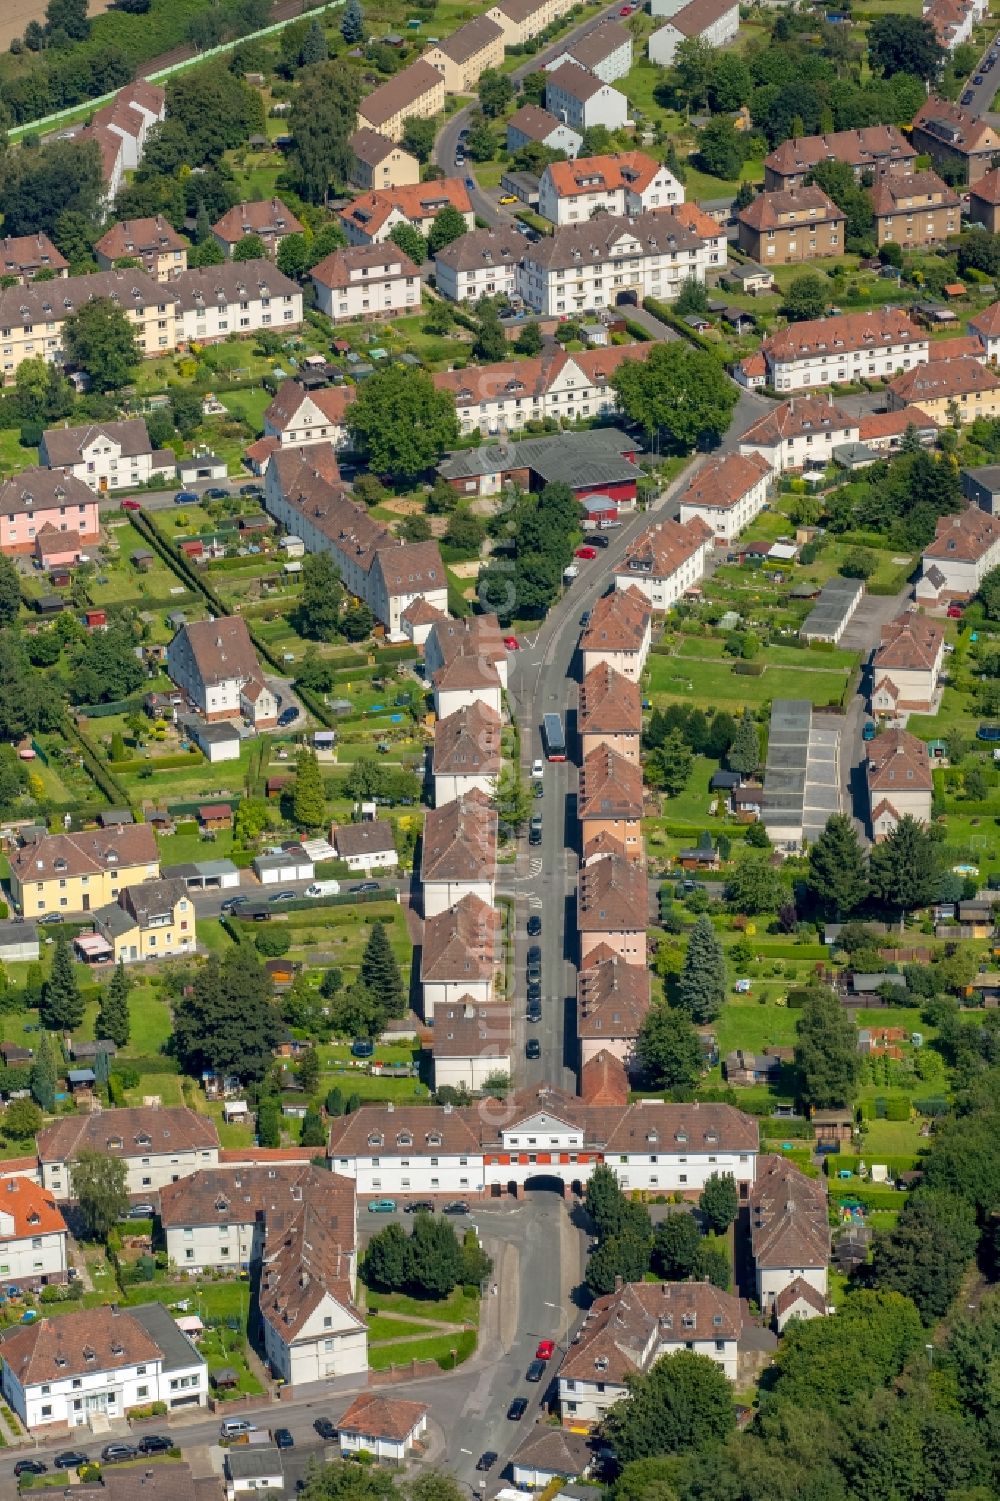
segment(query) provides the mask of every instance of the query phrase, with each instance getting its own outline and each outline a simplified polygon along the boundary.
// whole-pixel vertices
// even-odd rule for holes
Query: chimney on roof
[[[623,1287],[623,1280],[622,1275],[616,1274],[615,1279],[614,1292],[619,1293]]]

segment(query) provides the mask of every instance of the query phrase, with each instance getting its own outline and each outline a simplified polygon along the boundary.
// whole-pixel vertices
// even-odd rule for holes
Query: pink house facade
[[[97,543],[100,533],[98,498],[88,487],[71,475],[61,472],[32,468],[0,484],[0,552],[8,556],[38,554],[37,539],[46,528],[45,560],[49,564],[76,561],[80,548]],[[67,533],[66,557],[62,557],[54,547],[50,533]]]

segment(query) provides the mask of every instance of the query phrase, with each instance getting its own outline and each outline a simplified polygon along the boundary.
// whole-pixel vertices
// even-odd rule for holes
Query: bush
[[[898,1122],[908,1121],[910,1117],[910,1103],[908,1098],[904,1096],[890,1096],[885,1103],[885,1120]]]

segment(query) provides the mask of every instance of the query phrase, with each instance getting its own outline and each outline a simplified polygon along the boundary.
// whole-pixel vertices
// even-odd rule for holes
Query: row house
[[[921,575],[914,592],[918,603],[932,605],[971,598],[978,590],[984,576],[1000,563],[1000,516],[995,517],[973,505],[958,514],[939,518],[936,524],[935,538],[923,549]]]
[[[591,611],[590,619],[579,640],[583,672],[585,679],[596,667],[605,666],[635,683],[639,682],[651,647],[652,610],[645,594],[633,582],[627,588],[620,587],[598,599]]]
[[[897,243],[904,248],[937,244],[958,233],[961,226],[961,202],[957,194],[932,170],[901,177],[884,176],[874,185],[871,194],[876,231],[877,244]]]
[[[238,245],[250,235],[262,241],[267,257],[274,259],[283,240],[292,234],[303,234],[304,227],[283,201],[276,197],[265,200],[256,200],[233,205],[212,227],[213,238],[228,259],[232,259]]]
[[[374,190],[355,199],[340,211],[340,222],[350,245],[372,245],[387,240],[395,226],[407,223],[426,237],[437,215],[444,209],[450,207],[462,214],[467,230],[474,228],[474,215],[466,182],[460,178],[443,178],[415,185],[383,190]]]
[[[801,469],[809,465],[822,467],[829,463],[834,447],[859,441],[859,420],[835,405],[831,397],[806,396],[788,400],[774,407],[747,430],[740,442],[741,454],[758,453],[778,473]]]
[[[62,1284],[68,1280],[67,1225],[50,1191],[25,1176],[9,1176],[0,1181],[0,1273],[5,1283],[35,1289],[50,1284]]]
[[[756,1178],[750,1193],[750,1225],[751,1251],[755,1267],[756,1301],[762,1313],[777,1324],[779,1333],[791,1317],[820,1317],[827,1312],[828,1270],[831,1248],[828,1195],[823,1181],[806,1176],[796,1165],[776,1155],[765,1155],[758,1160]]]
[[[631,217],[664,208],[671,208],[684,201],[684,187],[669,169],[643,152],[635,151],[613,155],[595,156],[551,163],[544,169],[539,182],[538,214],[558,226],[589,220],[599,214]]]
[[[703,283],[708,271],[725,270],[726,258],[717,231],[711,240],[687,228],[680,208],[625,218],[604,214],[583,224],[568,224],[536,243],[524,246],[520,287],[522,300],[545,316],[613,307],[631,293],[641,302],[646,297],[674,300],[688,280]]]
[[[43,1127],[35,1136],[41,1184],[59,1203],[72,1198],[71,1163],[83,1151],[91,1151],[123,1162],[126,1169],[126,1191],[144,1197],[199,1170],[213,1170],[218,1167],[219,1141],[214,1121],[185,1107],[159,1107],[143,1106],[104,1110],[92,1115],[65,1116]]]
[[[735,453],[706,462],[692,478],[679,497],[679,518],[682,526],[697,520],[710,529],[717,542],[732,543],[765,507],[773,480],[773,472],[769,463],[757,452]]]
[[[93,911],[117,899],[120,890],[128,885],[159,877],[159,854],[152,828],[147,824],[127,824],[105,829],[46,835],[22,843],[10,856],[10,887],[12,900],[20,915],[29,920],[50,913],[67,914]]]
[[[753,260],[763,265],[780,265],[811,261],[824,257],[835,257],[843,254],[846,215],[817,185],[760,193],[749,206],[737,214],[737,233],[739,249]]]
[[[969,196],[968,217],[981,225],[994,235],[1000,231],[1000,168],[993,168],[975,182],[970,188]]]
[[[187,257],[189,242],[180,235],[161,213],[151,217],[115,222],[96,242],[94,247],[99,270],[111,270],[122,259],[135,260],[154,280],[162,282],[187,269]]]
[[[980,346],[979,358],[985,358],[994,365],[1000,357],[1000,302],[995,302],[969,319],[968,326],[970,333],[976,337]],[[959,342],[950,340],[943,343]]]
[[[675,1105],[648,1099],[615,1108],[589,1106],[579,1097],[545,1085],[491,1103],[490,1111],[476,1107],[366,1105],[332,1122],[328,1145],[328,1161],[333,1172],[355,1178],[359,1195],[471,1193],[516,1190],[540,1174],[561,1178],[566,1185],[584,1184],[595,1166],[604,1161],[613,1167],[623,1187],[697,1196],[712,1173],[732,1173],[744,1201],[754,1179],[760,1132],[753,1118],[728,1105],[699,1102]]]
[[[684,1349],[714,1361],[734,1384],[738,1373],[738,1349],[744,1322],[740,1299],[706,1282],[629,1283],[594,1302],[558,1370],[558,1400],[562,1424],[572,1428],[597,1427],[615,1404],[628,1399],[632,1381],[650,1370],[658,1361]]]
[[[547,75],[545,90],[545,108],[550,114],[563,121],[571,128],[581,133],[594,126],[603,126],[610,131],[625,128],[631,123],[628,118],[628,101],[626,96],[586,68],[571,60],[566,60]]]
[[[438,252],[434,259],[436,289],[442,297],[454,302],[476,303],[483,297],[503,296],[512,301],[518,294],[519,270],[525,239],[512,228],[503,225],[496,229],[473,230],[452,241]]]
[[[792,323],[764,340],[760,351],[766,363],[767,383],[778,391],[792,391],[838,383],[843,384],[875,379],[888,379],[929,361],[929,337],[904,312],[889,308],[858,313],[850,313]]]
[[[153,1302],[125,1309],[112,1305],[71,1311],[57,1318],[44,1317],[6,1331],[0,1343],[0,1392],[25,1428],[36,1436],[89,1426],[124,1420],[132,1410],[159,1404],[169,1413],[207,1405],[208,1364],[163,1304]]]
[[[69,264],[45,233],[37,233],[32,235],[0,237],[0,277],[11,278],[18,283],[25,284],[35,279],[40,272],[45,273],[45,279],[64,279],[69,273]]]
[[[427,919],[456,906],[466,895],[492,906],[496,895],[498,817],[490,798],[476,789],[468,794],[427,812],[424,823],[420,872],[424,915]]]
[[[169,292],[176,299],[177,345],[223,341],[235,335],[248,336],[266,328],[279,332],[296,330],[303,322],[303,290],[267,260],[251,260],[191,269],[179,274],[170,284]]]
[[[265,508],[290,534],[301,539],[307,551],[324,553],[333,559],[347,591],[365,601],[393,639],[403,639],[401,615],[419,597],[443,615],[447,613],[447,581],[438,546],[433,542],[403,543],[349,496],[341,482],[332,448],[321,445],[296,449],[279,447],[268,462],[265,485]]]
[[[268,687],[245,620],[238,615],[184,624],[179,628],[167,647],[166,664],[168,674],[206,721],[241,720],[259,730],[273,728],[277,721],[278,709],[276,694]]]
[[[931,95],[919,109],[912,123],[911,144],[918,153],[929,156],[938,170],[949,177],[959,173],[962,181],[971,187],[992,170],[1000,149],[1000,135],[987,119],[974,116],[958,106]]]
[[[1000,416],[1000,376],[990,367],[984,366],[978,358],[964,357],[951,360],[939,360],[910,370],[897,377],[887,387],[887,405],[891,411],[913,405],[917,406],[939,425],[966,425],[981,417],[990,418]]]
[[[867,177],[877,179],[889,173],[898,178],[912,173],[917,151],[896,125],[878,125],[802,137],[793,137],[783,142],[764,159],[766,191],[785,191],[801,188],[818,165],[828,162],[836,162],[849,166],[859,184]]]
[[[908,816],[928,826],[932,815],[933,781],[927,744],[904,730],[891,729],[883,732],[868,744],[865,767],[871,833],[874,840],[880,842],[889,836],[903,817]]]
[[[669,19],[648,38],[648,54],[650,61],[661,66],[669,66],[673,64],[678,47],[685,41],[699,41],[714,49],[726,47],[736,39],[739,28],[739,6],[736,0],[693,0],[677,9],[673,0],[653,0],[651,11],[652,16],[668,15]]]
[[[402,139],[406,121],[411,118],[431,118],[443,112],[445,100],[445,81],[441,74],[425,59],[420,58],[364,97],[358,109],[357,128],[374,130],[396,143]]]
[[[138,168],[143,158],[150,131],[166,118],[166,94],[164,89],[144,79],[137,79],[118,92],[108,104],[94,113],[89,123],[70,135],[78,142],[93,142],[97,148],[103,185],[103,200],[108,207],[113,203],[125,181],[125,174]]]
[[[380,131],[365,127],[354,132],[347,142],[351,155],[350,182],[361,191],[389,190],[399,187],[418,184],[420,180],[420,164],[417,158]]]
[[[429,46],[421,56],[443,77],[446,94],[470,93],[474,90],[483,72],[489,69],[498,70],[504,61],[504,28],[487,14],[476,15],[445,38]]]
[[[153,280],[144,270],[127,269],[19,285],[0,290],[0,367],[8,381],[25,358],[44,358],[48,363],[63,362],[62,332],[66,319],[93,298],[109,298],[124,314],[131,325],[139,350],[146,355],[166,354],[176,347],[176,296]]]
[[[569,61],[588,71],[605,84],[610,84],[629,73],[632,66],[632,36],[626,25],[616,18],[606,18],[567,45],[545,64],[546,71],[551,72]]]
[[[122,420],[44,430],[39,447],[39,461],[44,467],[81,482],[92,491],[103,492],[143,486],[155,478],[168,484],[175,474],[175,456],[172,450],[153,450],[144,418],[131,418]],[[83,539],[85,530],[76,526]]]
[[[894,453],[899,451],[908,432],[914,432],[922,446],[933,446],[938,430],[938,425],[918,407],[906,407],[898,411],[862,414],[859,419],[859,441],[873,451]]]
[[[568,160],[573,160],[578,154],[582,146],[582,134],[539,105],[530,104],[521,106],[507,122],[506,147],[510,155],[525,147],[536,144],[544,146],[554,151],[563,151]]]
[[[581,1071],[604,1050],[618,1059],[628,1068],[634,1065],[637,1041],[651,1004],[649,971],[644,964],[628,963],[606,946],[600,945],[589,954],[587,962],[578,972],[577,989],[577,1035],[579,1043],[579,1066]]]
[[[603,944],[627,963],[644,965],[646,961],[646,935],[649,913],[649,899],[646,867],[642,861],[630,860],[622,854],[590,861],[580,872],[578,884],[577,920],[580,944],[580,965],[584,966],[590,953]]]
[[[529,421],[550,418],[572,422],[598,419],[615,414],[619,408],[611,377],[624,360],[645,361],[654,345],[649,342],[565,353],[562,349],[545,351],[537,358],[435,373],[432,378],[437,388],[448,390],[455,401],[460,430],[464,435],[477,430],[485,435],[519,432]],[[590,435],[576,432],[571,440],[574,445],[583,444]],[[476,480],[481,490],[483,481],[470,474],[469,484]]]
[[[666,611],[703,578],[708,557],[714,545],[713,532],[699,517],[682,524],[671,519],[654,523],[628,545],[624,557],[616,567],[614,577],[616,589],[636,588],[644,594],[655,612]]]
[[[584,759],[580,768],[577,816],[580,826],[581,846],[585,848],[592,839],[604,834],[620,843],[627,857],[641,858],[642,849],[643,780],[641,766],[606,744],[594,747]]]
[[[82,547],[96,544],[100,536],[99,506],[95,491],[75,474],[53,469],[32,467],[0,483],[0,552],[9,557],[33,554],[40,534],[47,529],[60,533],[74,534]]]
[[[592,752],[603,746],[621,757],[639,766],[642,723],[641,691],[638,684],[616,671],[606,663],[601,663],[585,674],[580,685],[577,727],[584,763]]]
[[[421,946],[420,975],[424,1021],[433,1025],[439,1008],[461,1004],[488,1005],[494,1001],[499,969],[503,961],[501,924],[499,910],[489,901],[469,892],[449,906],[425,918]]]
[[[270,453],[279,447],[298,449],[313,445],[340,450],[348,444],[347,412],[355,395],[355,386],[324,387],[309,391],[292,379],[283,382],[264,414],[264,437],[259,443],[270,446]]]
[[[513,1036],[512,1012],[509,1005],[479,1005],[466,995],[456,1003],[436,1007],[431,1055],[434,1090],[439,1091],[446,1086],[468,1092],[481,1093],[489,1089],[490,1081],[499,1076],[510,1078],[512,1070]]]
[[[498,715],[501,711],[503,692],[507,685],[507,654],[496,615],[488,614],[462,621],[440,620],[431,625],[424,647],[427,676],[433,688],[436,714],[440,720],[477,703]]]
[[[872,658],[872,679],[871,708],[875,716],[894,716],[901,712],[933,713],[944,657],[945,635],[943,626],[937,621],[916,612],[908,612],[882,626],[881,641]]]
[[[495,709],[478,701],[436,722],[431,763],[435,806],[439,807],[476,791],[491,797],[501,770],[501,717]]]
[[[265,1342],[273,1372],[293,1386],[311,1380],[363,1373],[367,1368],[367,1338],[364,1323],[355,1306],[357,1247],[354,1181],[304,1163],[273,1163],[263,1165],[245,1164],[199,1172],[161,1189],[160,1218],[171,1266],[189,1275],[249,1273],[262,1290],[257,1312],[263,1319]],[[288,1252],[297,1256],[304,1273],[296,1290],[293,1278],[279,1275]]]
[[[319,310],[334,323],[392,317],[419,311],[421,296],[420,270],[405,253],[389,243],[353,246],[333,252],[312,269],[311,276]]]
[[[572,0],[500,0],[485,13],[500,26],[503,32],[503,44],[506,49],[521,45],[532,40],[569,11],[572,7]]]

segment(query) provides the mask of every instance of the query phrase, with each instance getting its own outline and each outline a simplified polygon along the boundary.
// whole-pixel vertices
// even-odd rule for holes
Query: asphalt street
[[[996,66],[983,74],[980,64],[986,61],[988,54],[995,50],[1000,52],[1000,32],[993,39],[984,44],[979,61],[962,92],[962,107],[975,117],[988,117],[995,123],[1000,120],[1000,116],[992,112],[993,100],[1000,86],[1000,78]],[[978,85],[972,80],[977,76],[982,76],[982,82]]]

